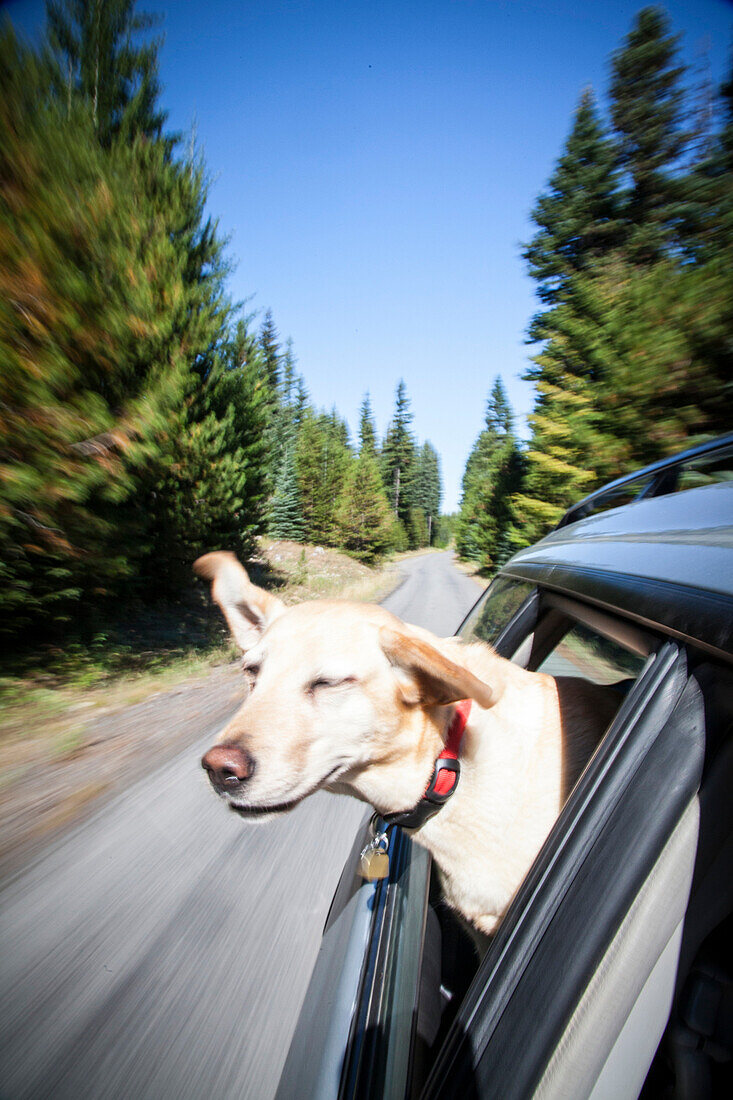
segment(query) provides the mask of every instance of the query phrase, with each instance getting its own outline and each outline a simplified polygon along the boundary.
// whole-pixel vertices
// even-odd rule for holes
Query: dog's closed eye
[[[260,670],[260,664],[243,664],[243,672],[250,692],[254,687],[255,683]]]
[[[307,694],[313,697],[322,690],[341,687],[354,683],[356,680],[356,676],[346,676],[342,677],[320,677],[310,682],[307,686],[306,690]]]

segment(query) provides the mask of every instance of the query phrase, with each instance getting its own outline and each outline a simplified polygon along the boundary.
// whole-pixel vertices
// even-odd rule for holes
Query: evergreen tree
[[[394,512],[403,525],[407,527],[412,499],[411,495],[415,455],[415,441],[410,426],[413,418],[404,380],[400,380],[396,392],[394,416],[387,430],[381,451],[381,468],[384,484]]]
[[[305,534],[308,541],[333,546],[337,541],[335,518],[336,505],[351,461],[351,454],[347,444],[348,433],[345,425],[335,412],[328,414],[306,413],[298,435],[296,455],[298,478]]]
[[[694,442],[729,430],[733,417],[733,324],[729,305],[733,299],[733,265],[716,258],[705,263],[683,264],[671,258],[646,267],[615,264],[603,276],[595,279],[591,289],[595,297],[593,333],[600,381],[593,391],[595,407],[603,429],[593,440],[595,455],[588,469],[594,469],[598,481],[632,470],[685,448]]]
[[[373,414],[371,407],[369,392],[364,395],[360,410],[359,443],[359,455],[370,454],[375,457],[377,452],[377,437]]]
[[[166,116],[159,108],[158,52],[161,42],[154,41],[135,46],[132,39],[156,26],[157,20],[148,14],[136,12],[134,0],[50,0],[47,4],[48,38],[58,63],[57,81],[69,115],[74,97],[80,97],[90,111],[94,129],[101,143],[107,147],[119,134],[128,139],[132,136],[142,135],[150,139],[160,139]]]
[[[679,228],[684,218],[686,204],[685,179],[677,171],[690,136],[683,127],[683,94],[680,84],[685,69],[677,63],[678,37],[670,35],[668,18],[662,9],[648,6],[639,12],[624,46],[612,57],[611,113],[618,141],[618,162],[629,183],[624,199],[624,214],[629,233],[628,247],[631,258],[638,263],[652,263],[668,254],[679,243]]]
[[[295,457],[295,443],[292,438],[286,441],[271,502],[268,528],[271,536],[277,539],[287,539],[298,542],[304,540],[304,526],[298,482],[298,475]]]
[[[582,95],[565,148],[550,179],[548,190],[540,195],[531,214],[539,230],[523,253],[531,274],[538,284],[537,293],[544,306],[554,306],[571,298],[574,277],[618,244],[621,230],[618,213],[617,178],[614,165],[615,151],[599,120],[592,91],[588,88]],[[537,339],[543,336],[543,325],[551,315],[541,313],[530,328],[530,338]]]
[[[522,485],[511,500],[517,526],[522,537],[514,542],[531,543],[542,537],[557,523],[568,506],[590,491],[598,481],[589,458],[594,411],[585,387],[577,385],[562,388],[545,381],[537,381],[538,393],[534,411],[530,418],[532,437],[526,455],[526,470]]]
[[[455,525],[457,549],[462,556],[479,563],[483,571],[492,572],[505,561],[521,539],[516,528],[515,499],[521,487],[524,473],[524,461],[514,435],[512,411],[501,379],[497,376],[488,401],[484,427],[468,459],[463,480],[463,490],[460,513]]]
[[[309,397],[304,378],[300,375],[297,376],[296,388],[293,412],[293,416],[296,427],[299,430],[306,415],[309,403]]]
[[[260,338],[260,343],[270,385],[273,395],[278,394],[280,389],[282,362],[283,357],[279,345],[279,337],[273,316],[272,311],[268,309],[261,327]]]
[[[100,597],[132,572],[136,550],[127,532],[116,529],[121,507],[137,489],[137,470],[161,460],[161,427],[181,402],[187,366],[170,345],[171,320],[165,299],[180,293],[179,261],[165,226],[155,222],[141,243],[140,225],[145,196],[130,183],[130,158],[125,148],[108,157],[99,146],[88,115],[74,99],[70,112],[53,97],[47,68],[5,27],[0,34],[0,315],[0,465],[0,536],[6,629],[15,630],[42,613],[48,628],[82,608],[81,595]],[[160,348],[171,349],[163,371]]]
[[[696,163],[690,176],[689,189],[693,201],[688,206],[687,234],[693,259],[704,263],[721,259],[727,264],[733,263],[733,64],[729,76],[720,89],[717,103],[722,123],[720,131],[708,143],[705,155]]]
[[[421,509],[425,531],[425,541],[420,545],[431,545],[433,541],[433,534],[436,522],[439,516],[442,493],[442,488],[439,455],[431,443],[425,442],[419,452],[417,458],[413,497],[416,507]],[[419,525],[420,521],[416,516],[412,526]]]
[[[336,504],[334,521],[339,543],[359,560],[372,563],[393,547],[396,535],[396,523],[386,498],[376,458],[368,449],[363,449],[357,458],[351,462],[345,476]]]
[[[282,374],[280,390],[281,405],[291,410],[295,403],[297,382],[298,378],[296,368],[296,362],[292,338],[289,337],[286,342],[286,350],[282,357]]]

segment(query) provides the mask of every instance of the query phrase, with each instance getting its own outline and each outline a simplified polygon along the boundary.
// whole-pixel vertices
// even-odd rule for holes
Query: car
[[[733,1032],[733,434],[621,478],[574,505],[550,535],[506,561],[459,630],[465,640],[481,639],[524,667],[616,685],[620,707],[571,794],[482,959],[462,923],[443,903],[428,854],[397,827],[387,828],[389,877],[371,883],[359,875],[359,856],[384,821],[371,822],[356,839],[326,920],[323,941],[279,1085],[278,1100],[505,1098],[697,1097],[731,1095]]]

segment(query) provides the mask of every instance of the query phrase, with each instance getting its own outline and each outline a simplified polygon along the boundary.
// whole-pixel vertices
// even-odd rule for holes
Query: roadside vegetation
[[[733,71],[720,89],[680,62],[679,41],[661,7],[640,10],[624,43],[612,54],[610,86],[603,111],[590,87],[582,91],[565,146],[531,214],[537,230],[522,252],[536,284],[540,307],[526,331],[533,352],[525,378],[536,386],[528,443],[518,440],[504,386],[498,377],[488,397],[485,425],[468,459],[455,532],[458,552],[490,576],[513,551],[546,535],[570,505],[606,481],[728,430],[733,426],[733,124]]]
[[[20,42],[7,18],[0,30],[0,638],[14,659],[53,665],[59,673],[84,666],[92,678],[140,661],[140,649],[122,650],[114,637],[124,608],[128,631],[146,632],[150,613],[165,623],[196,610],[191,564],[200,553],[222,547],[248,559],[264,536],[345,551],[365,567],[378,566],[390,553],[439,543],[440,461],[433,446],[415,435],[406,386],[398,382],[393,418],[380,436],[365,394],[356,441],[339,410],[313,407],[290,340],[281,340],[271,309],[257,316],[228,298],[229,258],[217,223],[207,212],[207,169],[194,139],[168,131],[159,88],[157,20],[137,11],[134,0],[54,0],[47,4],[47,31],[37,49]],[[168,657],[165,643],[149,646],[148,664]]]

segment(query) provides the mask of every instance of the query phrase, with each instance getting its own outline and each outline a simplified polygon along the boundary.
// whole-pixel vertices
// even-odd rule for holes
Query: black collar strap
[[[457,702],[453,720],[449,730],[445,748],[436,760],[431,778],[421,799],[413,809],[406,811],[382,814],[383,820],[389,824],[395,824],[408,829],[416,829],[421,827],[440,810],[442,806],[452,795],[457,787],[460,775],[460,763],[458,757],[461,742],[471,708],[471,699]]]

